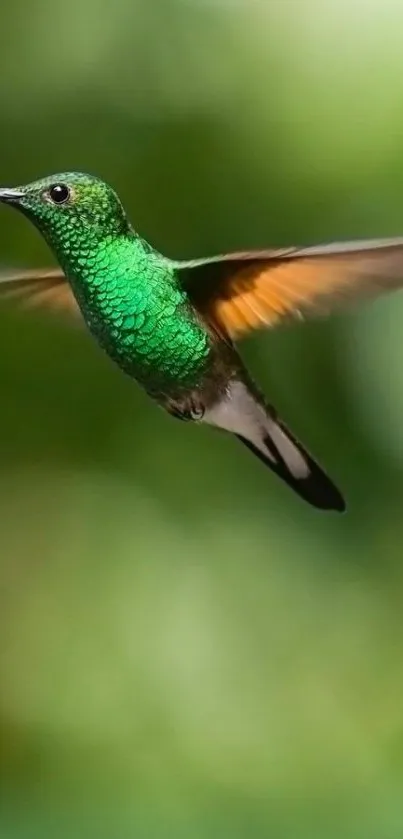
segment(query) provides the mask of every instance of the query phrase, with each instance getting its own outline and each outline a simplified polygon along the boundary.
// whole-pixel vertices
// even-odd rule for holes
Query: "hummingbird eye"
[[[54,184],[49,188],[48,193],[50,198],[53,203],[58,205],[66,203],[69,199],[71,194],[68,186],[64,184]]]

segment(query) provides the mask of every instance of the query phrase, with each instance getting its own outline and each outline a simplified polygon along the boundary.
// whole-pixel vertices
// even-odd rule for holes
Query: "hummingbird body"
[[[184,419],[201,419],[206,409],[216,402],[237,367],[235,350],[210,329],[191,302],[180,281],[180,270],[169,260],[148,245],[128,224],[100,240],[96,230],[92,239],[92,227],[84,236],[79,226],[60,230],[57,240],[49,235],[49,242],[70,282],[74,294],[89,329],[101,346],[123,371],[141,384],[148,394],[175,416]]]
[[[85,174],[67,173],[46,178],[17,189],[0,189],[0,201],[13,204],[31,220],[46,239],[62,269],[29,271],[13,278],[3,278],[0,283],[2,292],[34,297],[53,306],[80,312],[96,340],[125,373],[136,379],[159,404],[179,419],[203,421],[232,433],[310,504],[323,509],[344,510],[344,501],[337,488],[279,418],[250,378],[234,345],[234,339],[255,328],[271,326],[290,314],[299,316],[307,308],[323,308],[323,303],[338,295],[348,296],[353,289],[372,291],[400,286],[403,278],[403,239],[318,247],[242,253],[184,262],[172,261],[157,252],[132,229],[116,193],[101,180]]]
[[[181,267],[156,252],[130,228],[117,238],[112,236],[91,246],[87,236],[84,243],[78,233],[68,231],[68,248],[63,237],[55,249],[88,327],[101,346],[126,374],[136,379],[153,398],[172,415],[185,420],[201,420],[207,414],[213,424],[219,424],[217,407],[230,388],[232,380],[239,378],[255,390],[232,343],[224,340],[207,324],[192,303],[181,282]]]
[[[101,225],[93,215],[93,193],[90,206],[85,202],[72,219],[61,216],[50,227],[46,223],[50,211],[53,222],[54,210],[47,202],[33,218],[56,256],[66,276],[89,329],[102,347],[124,372],[138,381],[151,396],[176,417],[184,419],[202,419],[207,409],[213,407],[227,391],[231,379],[241,373],[242,364],[231,342],[222,338],[203,318],[192,302],[183,284],[184,268],[188,265],[203,266],[203,259],[192,263],[174,262],[156,251],[134,231],[123,212],[119,200],[109,188],[105,204],[105,184],[91,178],[98,193],[98,210],[102,210]],[[88,176],[76,175],[75,189],[88,184]],[[22,211],[30,216],[29,208],[21,206]]]

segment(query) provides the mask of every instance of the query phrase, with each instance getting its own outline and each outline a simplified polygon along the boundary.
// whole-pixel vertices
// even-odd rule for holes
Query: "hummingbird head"
[[[127,235],[130,231],[130,226],[120,200],[114,190],[100,179],[86,174],[70,172],[50,176],[14,189],[0,188],[0,201],[14,206],[30,219],[41,232],[63,267],[73,259],[89,257],[96,247],[117,237]]]

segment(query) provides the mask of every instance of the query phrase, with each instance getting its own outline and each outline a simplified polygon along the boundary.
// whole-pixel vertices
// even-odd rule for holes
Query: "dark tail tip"
[[[315,462],[310,461],[311,472],[307,478],[292,482],[288,481],[299,494],[309,503],[319,509],[328,510],[333,510],[343,514],[346,510],[346,503],[341,493],[336,486],[319,466]]]
[[[333,510],[341,513],[346,511],[346,506],[343,496],[335,485],[321,468],[299,443],[299,450],[304,454],[309,470],[307,477],[296,478],[288,468],[284,460],[279,456],[276,450],[277,457],[275,461],[265,455],[252,443],[240,435],[236,435],[240,441],[285,482],[302,498],[316,508],[324,510]],[[264,441],[269,452],[273,452],[273,440],[268,436]]]

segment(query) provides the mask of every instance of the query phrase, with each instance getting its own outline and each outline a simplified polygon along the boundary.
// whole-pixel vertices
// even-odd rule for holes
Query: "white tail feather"
[[[278,462],[274,451],[277,450],[281,458],[285,462],[295,478],[300,479],[308,477],[309,473],[309,466],[299,447],[270,414],[264,405],[257,401],[254,395],[243,381],[234,380],[230,383],[226,396],[212,408],[205,413],[204,421],[245,438],[274,463]],[[274,449],[268,447],[265,440],[268,436],[274,444]]]
[[[306,500],[315,506],[326,509],[344,510],[345,506],[341,494],[317,463],[277,417],[274,410],[265,404],[243,380],[232,380],[229,384],[225,395],[214,405],[206,410],[203,421],[220,428],[233,433],[281,478]]]

